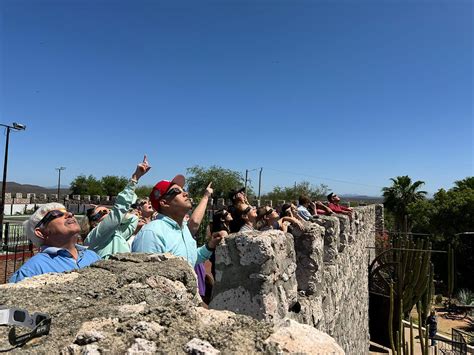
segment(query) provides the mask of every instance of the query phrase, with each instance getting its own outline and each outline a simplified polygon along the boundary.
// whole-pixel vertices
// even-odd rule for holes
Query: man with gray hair
[[[80,227],[76,219],[72,213],[68,212],[62,204],[56,203],[49,203],[40,207],[28,220],[23,223],[27,237],[31,240],[34,245],[40,247],[40,252],[34,256],[21,266],[11,277],[9,282],[14,283],[18,282],[25,278],[47,273],[59,273],[85,267],[101,259],[96,253],[86,248],[76,244],[80,233]]]

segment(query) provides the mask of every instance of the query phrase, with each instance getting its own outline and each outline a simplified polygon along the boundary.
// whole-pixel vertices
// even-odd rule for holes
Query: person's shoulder
[[[88,257],[93,259],[100,260],[101,258],[97,253],[92,250],[88,249],[85,249],[84,251],[84,255]]]
[[[33,265],[51,260],[52,258],[50,254],[42,252],[39,252],[26,261],[23,265],[23,266],[27,267],[29,266],[30,267]]]
[[[52,260],[51,256],[49,254],[40,252],[36,254],[26,261],[17,271],[17,273],[20,273],[24,275],[32,275],[32,274],[36,275],[38,269],[47,264]]]

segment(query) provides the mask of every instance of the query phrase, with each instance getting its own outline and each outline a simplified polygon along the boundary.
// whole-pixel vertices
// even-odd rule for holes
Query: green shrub
[[[467,289],[460,289],[456,297],[457,300],[463,305],[474,305],[474,294],[471,290]]]

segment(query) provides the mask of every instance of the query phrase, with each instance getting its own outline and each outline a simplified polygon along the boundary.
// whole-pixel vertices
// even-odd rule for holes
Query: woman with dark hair
[[[276,210],[268,206],[261,206],[257,211],[257,220],[260,225],[259,230],[263,231],[275,229],[276,230],[281,230],[286,233],[288,231],[288,227],[291,225],[295,226],[302,230],[304,228],[301,222],[296,218],[292,216],[286,216],[280,217]]]
[[[214,213],[211,226],[211,234],[216,232],[225,231],[230,234],[230,224],[233,220],[232,214],[224,208],[219,210]],[[209,259],[212,265],[210,270],[215,280],[215,250]]]
[[[230,232],[230,223],[233,219],[232,215],[226,209],[223,209],[216,211],[213,216],[212,225],[211,231],[212,233],[222,231]]]
[[[143,162],[138,164],[136,169],[123,191],[118,194],[114,206],[110,209],[104,206],[96,206],[88,210],[82,224],[83,233],[88,233],[83,243],[91,250],[97,253],[101,258],[108,259],[112,254],[130,252],[130,247],[127,241],[132,235],[136,228],[138,220],[136,215],[129,213],[129,209],[136,198],[135,191],[139,179],[150,170],[146,155],[144,156]]]

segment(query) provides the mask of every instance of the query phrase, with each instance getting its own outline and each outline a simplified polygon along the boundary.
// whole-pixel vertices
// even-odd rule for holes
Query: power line
[[[370,187],[374,187],[382,189],[384,187],[380,186],[367,184],[359,183],[343,180],[324,177],[316,176],[308,174],[295,172],[286,171],[275,169],[265,167],[266,170],[289,174],[304,176],[316,179],[326,180],[331,181],[349,184],[363,186]]]

